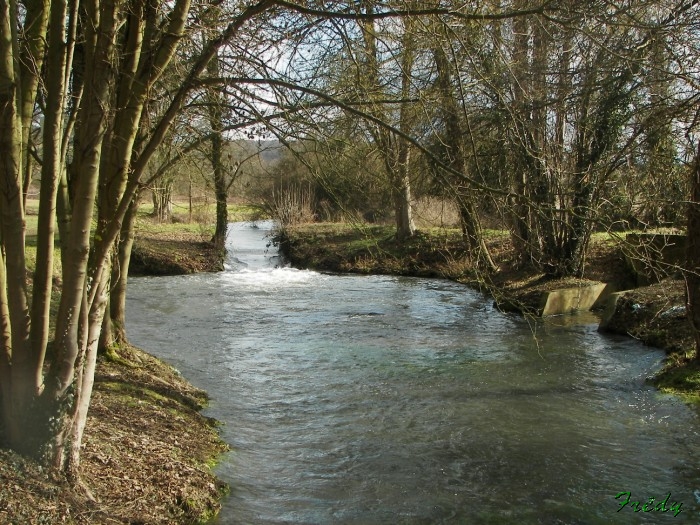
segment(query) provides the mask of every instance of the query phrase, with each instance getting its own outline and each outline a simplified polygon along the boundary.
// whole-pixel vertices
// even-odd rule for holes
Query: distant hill
[[[283,154],[285,147],[282,143],[276,140],[236,139],[238,140],[231,141],[232,148],[238,151],[243,150],[248,155],[257,151],[260,152],[261,161],[265,164],[273,164],[280,160]]]

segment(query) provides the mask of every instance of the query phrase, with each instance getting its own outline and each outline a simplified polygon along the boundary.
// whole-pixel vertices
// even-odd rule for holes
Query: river
[[[644,379],[659,368],[664,353],[627,338],[598,334],[594,315],[564,316],[533,324],[518,316],[497,312],[490,299],[462,285],[444,280],[382,276],[334,275],[276,267],[279,261],[267,246],[268,224],[231,224],[227,268],[223,273],[131,279],[126,314],[130,341],[174,365],[194,384],[209,392],[213,400],[207,414],[223,422],[222,436],[232,447],[216,471],[232,487],[216,524],[517,524],[700,523],[700,414],[677,399],[644,385]],[[653,497],[659,510],[644,512],[641,507]],[[639,513],[631,505],[640,500]]]

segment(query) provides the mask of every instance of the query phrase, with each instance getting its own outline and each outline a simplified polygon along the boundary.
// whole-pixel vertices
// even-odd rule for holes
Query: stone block
[[[543,292],[540,304],[541,316],[557,315],[588,310],[601,305],[604,297],[611,294],[614,290],[614,286],[606,283],[598,283],[579,287],[566,288]]]

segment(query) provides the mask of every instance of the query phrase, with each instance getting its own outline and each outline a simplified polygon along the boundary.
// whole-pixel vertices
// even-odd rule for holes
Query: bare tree
[[[413,134],[416,117],[416,108],[409,101],[415,93],[413,74],[416,57],[415,35],[411,28],[416,24],[410,17],[390,27],[380,27],[372,17],[377,7],[371,2],[363,2],[360,6],[360,12],[368,16],[358,22],[361,33],[360,45],[356,48],[348,38],[346,50],[350,64],[354,65],[351,80],[356,100],[374,102],[365,110],[381,122],[390,122],[405,134]],[[415,226],[412,215],[411,170],[411,144],[375,122],[368,122],[368,129],[381,159],[392,190],[397,239],[401,240],[414,236]],[[398,103],[392,106],[381,101],[395,98]]]
[[[686,304],[688,312],[688,318],[694,338],[696,347],[696,360],[700,360],[700,141],[690,170],[691,190],[691,196],[688,208],[687,236],[688,234],[686,267],[684,274],[686,285]]]
[[[48,305],[52,290],[53,217],[59,180],[64,172],[60,162],[67,126],[63,116],[67,101],[73,47],[65,45],[77,11],[59,0],[51,2],[48,34],[42,179],[39,211],[38,254],[30,303],[26,281],[23,155],[29,139],[22,136],[21,96],[15,86],[23,85],[23,72],[14,66],[27,46],[16,39],[15,28],[20,16],[16,1],[0,3],[3,15],[0,27],[0,140],[4,153],[0,171],[0,186],[2,241],[5,256],[0,263],[0,323],[4,345],[0,357],[0,376],[3,440],[13,449],[45,460],[77,482],[80,448],[93,386],[95,361],[109,291],[114,248],[139,185],[139,177],[185,101],[188,92],[217,49],[249,20],[271,6],[267,1],[240,10],[215,41],[200,54],[181,87],[144,142],[134,149],[139,127],[145,123],[144,107],[157,81],[168,66],[184,33],[190,8],[189,0],[182,0],[162,6],[84,0],[80,4],[83,64],[80,73],[85,80],[77,116],[78,123],[72,159],[72,208],[68,236],[63,245],[63,285],[53,341],[53,351],[47,361],[48,331]],[[94,235],[91,227],[96,201],[100,203]]]
[[[470,166],[478,166],[478,161],[469,163],[470,152],[474,152],[473,143],[470,149],[470,137],[473,142],[469,117],[463,106],[470,103],[471,94],[466,92],[463,80],[460,74],[461,64],[453,46],[455,39],[454,31],[447,24],[434,23],[433,55],[436,69],[435,86],[437,94],[437,114],[442,124],[438,133],[439,142],[449,164],[459,173],[466,174],[470,172]],[[496,266],[485,243],[476,203],[478,199],[479,188],[474,187],[467,178],[451,176],[447,174],[442,184],[447,184],[457,204],[464,239],[467,249],[477,264],[491,271],[495,270]],[[456,37],[458,45],[463,42],[462,38]],[[468,42],[469,35],[460,35]],[[460,29],[466,32],[470,31],[469,27]]]

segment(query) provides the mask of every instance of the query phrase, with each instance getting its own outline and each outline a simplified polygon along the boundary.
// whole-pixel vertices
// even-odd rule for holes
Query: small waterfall
[[[271,235],[275,227],[274,221],[270,220],[249,222],[237,222],[229,225],[226,244],[228,252],[225,264],[225,270],[231,271],[271,269],[278,268],[281,263],[277,248],[272,245]]]

